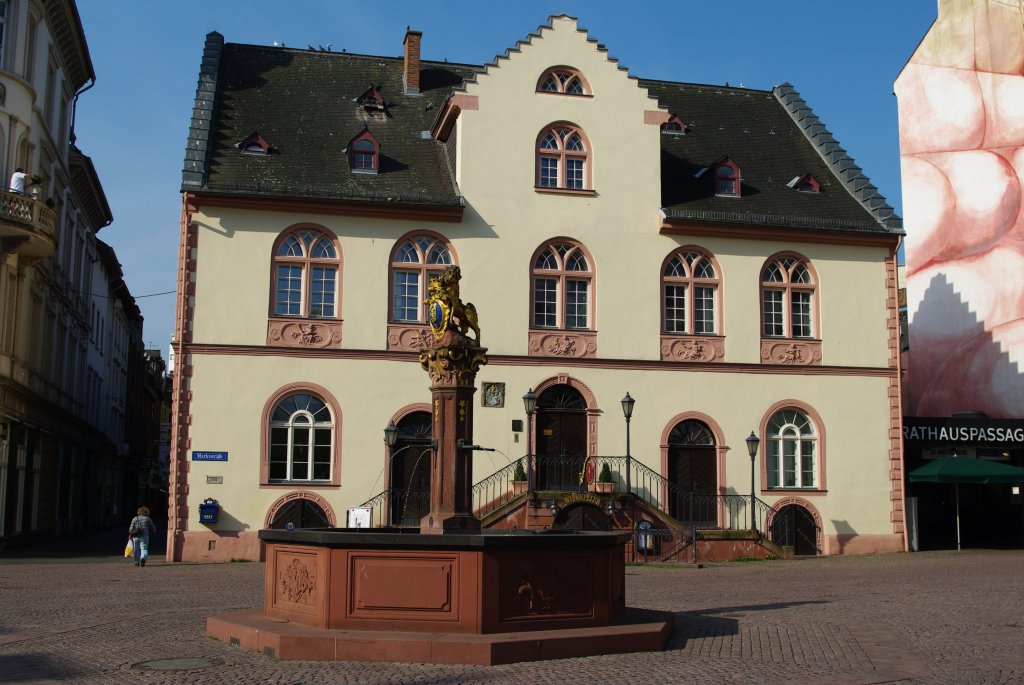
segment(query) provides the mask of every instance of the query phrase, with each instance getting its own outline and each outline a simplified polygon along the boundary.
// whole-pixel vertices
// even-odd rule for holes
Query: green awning
[[[908,474],[908,482],[958,483],[971,484],[1006,483],[1024,484],[1024,469],[998,462],[962,457],[944,457],[931,460]]]

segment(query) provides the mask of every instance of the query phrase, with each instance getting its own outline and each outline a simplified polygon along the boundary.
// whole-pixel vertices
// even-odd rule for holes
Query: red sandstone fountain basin
[[[264,608],[211,617],[208,621],[208,635],[225,641],[291,659],[336,659],[485,664],[662,649],[672,630],[671,615],[626,609],[624,549],[629,533],[525,531],[432,535],[394,529],[307,529],[294,531],[262,530],[259,537],[267,544]]]

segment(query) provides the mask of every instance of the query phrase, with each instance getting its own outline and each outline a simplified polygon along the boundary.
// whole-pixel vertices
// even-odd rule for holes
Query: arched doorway
[[[267,528],[274,529],[285,529],[290,523],[295,528],[330,528],[331,524],[329,516],[318,504],[308,499],[298,497],[282,505],[274,514]]]
[[[537,489],[544,490],[577,491],[580,487],[580,477],[587,454],[587,403],[579,391],[567,384],[559,384],[542,391],[538,397],[536,408],[536,426],[535,437],[537,464]]]
[[[390,501],[392,525],[419,525],[420,519],[428,513],[431,469],[431,449],[432,429],[431,414],[426,411],[415,411],[404,416],[397,424],[398,436],[392,454],[389,479],[391,495]]]
[[[793,546],[795,555],[814,555],[818,554],[817,539],[817,525],[813,515],[804,507],[798,504],[789,504],[782,507],[774,516],[771,523],[771,541],[780,546]]]
[[[667,469],[669,481],[675,485],[674,496],[669,496],[669,514],[676,519],[714,526],[717,520],[718,501],[716,496],[718,492],[717,455],[714,434],[704,422],[693,419],[687,419],[675,424],[668,437],[668,460]]]
[[[569,506],[558,512],[552,524],[552,529],[569,530],[612,531],[611,523],[608,517],[601,509],[590,504],[578,503]]]

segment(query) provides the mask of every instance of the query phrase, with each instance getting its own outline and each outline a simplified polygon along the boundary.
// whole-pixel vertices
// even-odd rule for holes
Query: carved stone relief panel
[[[571,358],[591,358],[596,357],[597,345],[597,333],[592,331],[529,331],[529,355],[536,356]]]
[[[269,319],[266,345],[272,347],[307,348],[340,348],[342,337],[342,321],[317,320],[305,319],[301,320],[287,319]]]
[[[801,366],[822,365],[821,341],[763,339],[761,343],[761,358],[763,363]]]
[[[687,362],[724,362],[724,337],[663,335],[661,339],[661,357],[662,361]]]

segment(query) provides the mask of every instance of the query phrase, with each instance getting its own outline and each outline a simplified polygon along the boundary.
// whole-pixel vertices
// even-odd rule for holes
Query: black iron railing
[[[570,455],[535,455],[537,491],[582,492],[593,489],[607,464],[612,491],[620,494],[629,492],[652,508],[666,514],[666,527],[648,529],[660,552],[649,554],[660,559],[673,558],[690,545],[698,530],[707,529],[740,531],[755,530],[779,545],[793,545],[796,536],[808,537],[802,531],[815,521],[800,507],[797,515],[808,517],[797,525],[788,516],[776,517],[776,509],[757,497],[741,494],[704,494],[688,491],[633,458],[618,456],[600,456],[589,458]],[[473,514],[483,520],[526,493],[526,477],[530,464],[526,455],[476,482],[472,489]],[[429,509],[429,493],[425,490],[392,489],[380,493],[360,506],[372,508],[374,525],[416,526]],[[803,540],[816,547],[816,540]]]

